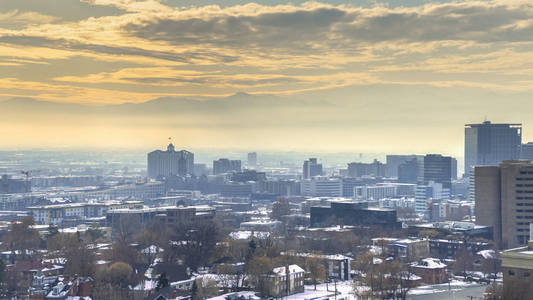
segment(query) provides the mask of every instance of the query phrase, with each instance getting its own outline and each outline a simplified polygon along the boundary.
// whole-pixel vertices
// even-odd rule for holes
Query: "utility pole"
[[[337,300],[337,289],[336,282],[336,278],[334,279],[335,293],[334,291],[335,295],[334,297],[335,299],[336,300]]]

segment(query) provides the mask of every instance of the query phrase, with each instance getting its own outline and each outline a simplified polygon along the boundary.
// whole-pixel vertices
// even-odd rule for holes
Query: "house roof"
[[[446,268],[447,266],[446,264],[442,263],[439,259],[435,258],[425,258],[418,262],[413,263],[412,266],[415,267],[431,269],[437,269]]]
[[[305,272],[305,270],[295,264],[287,266],[289,267],[289,274],[292,274]],[[280,267],[278,267],[273,269],[273,273],[277,274],[278,275],[285,275],[286,273],[286,267],[284,266]]]

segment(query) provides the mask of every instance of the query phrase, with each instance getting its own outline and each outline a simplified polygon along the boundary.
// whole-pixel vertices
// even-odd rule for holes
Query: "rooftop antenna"
[[[487,116],[485,114],[484,121],[485,123],[487,120]]]

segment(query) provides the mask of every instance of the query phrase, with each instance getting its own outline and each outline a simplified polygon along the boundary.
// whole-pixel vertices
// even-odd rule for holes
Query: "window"
[[[515,274],[514,270],[509,270],[508,273],[508,275],[512,276],[516,275]]]

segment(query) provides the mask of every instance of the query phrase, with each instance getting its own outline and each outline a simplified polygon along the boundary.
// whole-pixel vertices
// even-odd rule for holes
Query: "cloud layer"
[[[84,0],[77,5],[93,9],[94,16],[73,21],[47,9],[32,11],[21,2],[20,10],[10,6],[8,11],[0,13],[0,67],[4,75],[0,98],[34,95],[51,100],[89,103],[138,102],[162,96],[222,97],[241,91],[258,94],[265,93],[288,95],[355,85],[394,84],[425,84],[431,86],[464,86],[511,91],[531,90],[531,65],[523,62],[531,61],[533,54],[533,5],[525,1],[480,1],[437,3],[408,7],[388,7],[384,5],[360,7],[313,2],[269,6],[252,3],[232,6],[173,7],[158,1],[110,0]],[[43,76],[38,80],[27,80],[35,64],[46,64],[54,70],[52,76]],[[78,61],[69,68],[63,63],[83,56],[84,66]],[[97,72],[90,67],[91,62],[107,62]],[[65,95],[65,86],[76,93]]]

